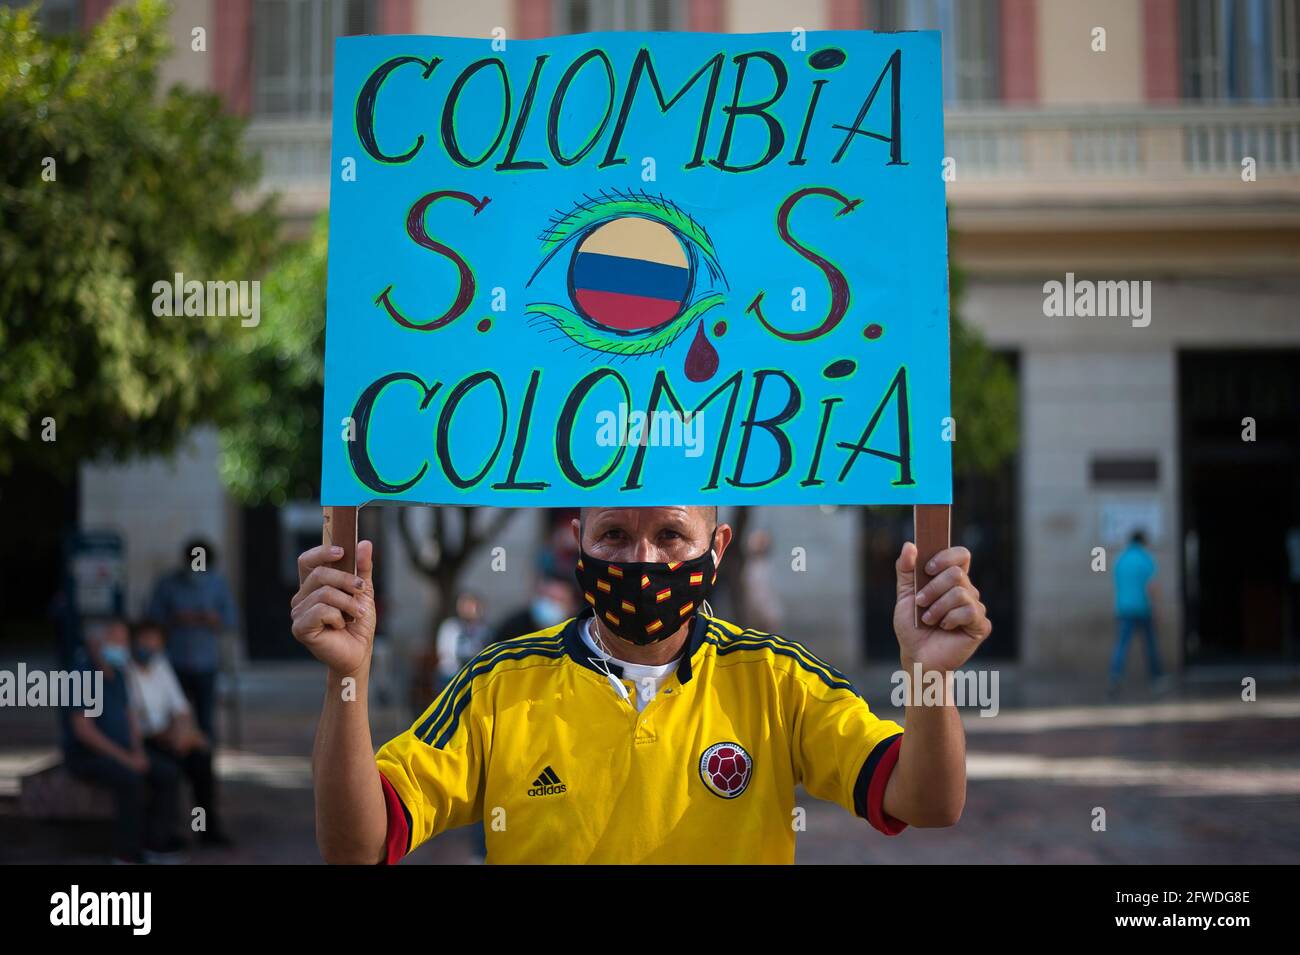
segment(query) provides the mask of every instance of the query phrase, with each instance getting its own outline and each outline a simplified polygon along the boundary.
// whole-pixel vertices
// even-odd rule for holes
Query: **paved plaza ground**
[[[884,837],[838,807],[800,794],[808,825],[799,838],[799,863],[1300,863],[1300,690],[1293,678],[1261,680],[1257,702],[1242,702],[1231,680],[1186,682],[1155,699],[1137,686],[1116,702],[1103,701],[1100,686],[1074,678],[1029,677],[1004,669],[1001,712],[991,719],[967,712],[969,782],[967,808],[958,827]],[[230,733],[217,761],[229,826],[239,843],[235,849],[192,853],[193,863],[319,863],[313,834],[310,752],[322,687],[320,669],[312,663],[252,665],[240,678],[238,730],[227,712]],[[37,822],[19,816],[15,793],[20,775],[57,756],[54,714],[46,710],[4,709],[0,719],[0,862],[92,864],[108,860],[109,832],[106,822]],[[464,863],[470,861],[470,833],[459,829],[416,850],[407,863]],[[875,709],[889,716],[887,670],[854,674]],[[404,711],[372,703],[376,739],[393,735],[408,724]],[[1098,807],[1105,812],[1105,831],[1093,829]]]

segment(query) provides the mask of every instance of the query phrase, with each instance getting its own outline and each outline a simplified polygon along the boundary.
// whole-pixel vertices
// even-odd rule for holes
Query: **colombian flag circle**
[[[604,327],[625,332],[636,332],[656,327],[676,317],[683,306],[691,284],[690,264],[681,242],[674,231],[662,223],[648,218],[629,216],[610,221],[594,228],[579,244],[574,254],[571,270],[571,282],[575,305],[586,318]]]

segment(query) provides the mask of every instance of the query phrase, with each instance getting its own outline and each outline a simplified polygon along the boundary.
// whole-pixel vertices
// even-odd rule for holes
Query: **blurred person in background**
[[[113,861],[117,863],[178,862],[183,844],[178,833],[179,805],[179,775],[175,762],[148,754],[130,703],[128,668],[130,653],[127,625],[117,619],[89,635],[86,648],[78,653],[75,669],[103,672],[102,708],[97,716],[88,716],[83,709],[70,712],[64,746],[68,770],[77,778],[110,788],[114,801]]]
[[[156,621],[144,618],[131,628],[131,660],[128,670],[131,705],[150,759],[172,760],[190,782],[196,806],[204,809],[203,826],[199,833],[200,844],[207,847],[227,847],[233,844],[221,824],[216,802],[212,748],[206,735],[196,726],[191,707],[165,652],[166,639],[163,627]]]
[[[573,616],[579,608],[578,594],[571,577],[560,577],[553,572],[543,571],[534,584],[534,591],[531,601],[498,624],[492,636],[491,643],[496,643],[551,627]]]
[[[435,695],[440,694],[462,668],[492,641],[493,633],[483,619],[481,599],[471,592],[463,592],[457,597],[456,614],[442,623],[439,629],[436,642],[437,664]],[[482,821],[472,827],[470,838],[470,860],[476,864],[486,861],[486,836]]]
[[[759,529],[748,534],[745,542],[746,550],[743,587],[744,605],[741,609],[742,617],[755,629],[767,632],[779,632],[783,627],[783,607],[773,588],[771,555],[772,545],[771,536],[767,531]]]
[[[476,594],[464,592],[457,598],[456,613],[439,627],[436,644],[437,665],[435,695],[440,694],[465,664],[495,639],[493,632],[482,618],[482,603]],[[476,865],[486,860],[486,836],[484,826],[481,820],[470,828],[470,859]]]
[[[1129,645],[1135,630],[1142,630],[1151,685],[1156,690],[1163,689],[1164,684],[1154,628],[1152,591],[1157,564],[1147,547],[1146,534],[1140,529],[1133,532],[1127,547],[1115,562],[1113,574],[1115,585],[1115,608],[1118,632],[1110,667],[1108,693],[1112,698],[1117,694],[1125,673]]]
[[[181,565],[158,581],[149,604],[148,616],[160,622],[169,635],[168,655],[183,690],[191,705],[199,727],[214,747],[217,740],[215,713],[217,676],[220,664],[220,637],[223,632],[236,629],[238,621],[235,603],[227,581],[217,570],[217,554],[211,543],[203,538],[194,538],[185,544]]]
[[[546,519],[550,524],[545,536],[545,542],[538,555],[537,562],[540,575],[568,581],[578,554],[573,541],[570,526],[572,520],[578,516],[579,511],[575,508],[551,508],[546,510]]]
[[[441,624],[436,637],[437,673],[435,692],[441,692],[464,664],[487,645],[490,631],[483,619],[482,603],[478,595],[470,592],[463,592],[457,597],[455,613]]]

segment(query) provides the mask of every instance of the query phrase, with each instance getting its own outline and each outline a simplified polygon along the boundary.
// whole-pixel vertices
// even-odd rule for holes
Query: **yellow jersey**
[[[883,790],[899,754],[902,726],[876,716],[848,678],[797,642],[697,613],[675,671],[641,712],[612,686],[604,667],[622,681],[621,667],[594,659],[579,630],[592,611],[548,629],[492,645],[468,662],[412,727],[383,746],[376,756],[388,813],[387,862],[395,862],[432,836],[482,819],[490,863],[793,863],[796,840],[795,786],[846,808],[890,836],[906,827],[883,812]]]

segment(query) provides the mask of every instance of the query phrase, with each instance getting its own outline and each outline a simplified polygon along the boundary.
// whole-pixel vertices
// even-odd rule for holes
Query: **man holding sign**
[[[908,730],[875,716],[847,678],[797,642],[716,619],[706,601],[733,532],[717,520],[717,504],[951,504],[946,233],[938,34],[792,33],[788,35],[603,34],[508,42],[424,37],[347,37],[336,44],[325,419],[321,501],[337,509],[379,500],[433,504],[580,507],[576,576],[587,605],[576,619],[490,647],[466,665],[411,729],[373,756],[364,699],[374,619],[371,545],[357,546],[356,574],[334,565],[345,552],[322,547],[302,555],[293,632],[331,671],[316,749],[318,835],[327,860],[393,861],[445,829],[483,819],[493,862],[793,861],[796,784],[861,815],[882,831],[955,822],[964,801],[964,737],[951,701],[908,708]],[[928,545],[937,522],[917,520],[927,566],[910,543],[899,557],[895,628],[906,673],[943,674],[962,664],[990,629],[963,549]]]
[[[907,707],[907,729],[877,717],[843,674],[792,640],[740,628],[700,610],[732,535],[710,507],[588,508],[573,527],[582,548],[576,575],[590,606],[581,615],[556,627],[492,646],[473,659],[412,727],[373,755],[367,709],[368,672],[376,619],[370,542],[358,545],[356,576],[327,566],[342,554],[323,544],[299,557],[301,585],[292,605],[293,633],[330,671],[314,755],[318,842],[327,862],[395,862],[433,835],[483,819],[492,863],[790,863],[795,859],[794,786],[855,812],[887,835],[914,826],[948,826],[958,821],[965,799],[964,735],[953,701]],[[914,596],[915,546],[907,543],[896,564],[898,592],[894,621],[904,673],[947,673],[963,664],[992,629],[969,575],[970,553],[956,546],[934,557],[931,583]]]

